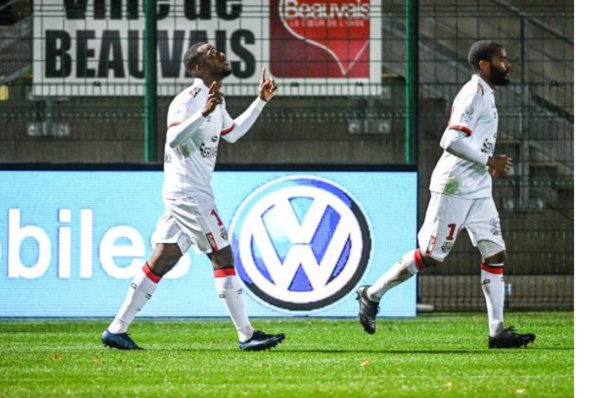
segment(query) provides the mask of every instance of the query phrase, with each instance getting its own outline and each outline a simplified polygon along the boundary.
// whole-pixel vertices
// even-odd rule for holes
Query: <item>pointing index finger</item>
[[[262,83],[266,81],[266,68],[264,67],[262,67],[261,74],[261,83]]]
[[[212,94],[216,92],[216,81],[214,81],[211,85],[209,89],[209,93]]]

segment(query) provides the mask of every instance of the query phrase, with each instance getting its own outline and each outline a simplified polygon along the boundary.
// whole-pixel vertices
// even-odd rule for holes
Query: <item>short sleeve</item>
[[[476,124],[481,114],[484,104],[482,100],[482,96],[478,93],[469,93],[462,96],[458,96],[454,102],[448,124],[448,129],[460,130],[469,135],[471,135],[475,129]]]
[[[234,121],[225,109],[222,113],[223,115],[223,129],[220,133],[221,135],[225,135],[229,133],[233,130],[235,126]]]

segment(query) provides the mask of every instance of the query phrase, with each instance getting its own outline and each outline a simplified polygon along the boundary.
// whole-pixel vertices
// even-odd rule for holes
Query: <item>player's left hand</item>
[[[502,172],[498,170],[493,169],[489,169],[489,173],[490,173],[492,178],[498,178],[502,177],[507,174],[509,173],[507,172]]]
[[[498,171],[494,169],[489,169],[489,173],[490,173],[492,178],[498,178],[502,176],[502,174]]]
[[[259,95],[260,99],[268,103],[273,97],[278,87],[275,82],[274,78],[266,78],[266,68],[262,66],[260,82]]]

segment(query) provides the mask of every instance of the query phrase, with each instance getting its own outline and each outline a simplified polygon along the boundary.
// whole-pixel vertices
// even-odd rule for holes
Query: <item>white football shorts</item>
[[[463,199],[438,193],[431,192],[431,199],[428,206],[424,222],[418,234],[418,242],[421,249],[436,260],[443,261],[450,252],[461,230],[465,228],[468,232],[473,245],[479,249],[484,259],[505,250],[505,243],[502,237],[499,215],[492,198],[470,199]],[[486,242],[480,246],[479,242]]]
[[[218,212],[213,199],[209,197],[196,198],[190,197],[172,199],[163,199],[166,209],[164,214],[158,219],[155,231],[152,237],[152,244],[165,243],[177,243],[183,255],[192,244],[197,247],[200,252],[207,253],[215,252],[230,245],[227,230]]]

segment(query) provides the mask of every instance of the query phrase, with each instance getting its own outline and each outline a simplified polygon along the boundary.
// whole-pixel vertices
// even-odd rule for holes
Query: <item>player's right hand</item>
[[[490,171],[492,176],[496,177],[507,174],[510,170],[512,165],[512,159],[505,155],[497,155],[489,157],[487,164],[491,170]]]
[[[202,113],[204,117],[205,117],[212,113],[218,105],[223,103],[223,94],[218,91],[218,85],[216,81],[211,84],[209,89],[207,98]]]

